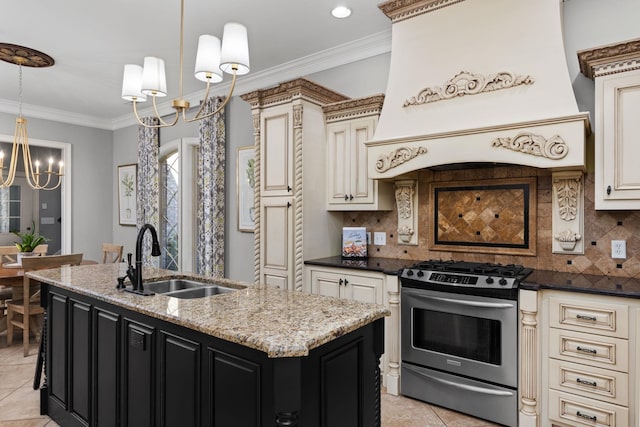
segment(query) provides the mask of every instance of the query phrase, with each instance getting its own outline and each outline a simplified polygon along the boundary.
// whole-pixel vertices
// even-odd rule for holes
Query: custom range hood
[[[390,74],[383,108],[373,139],[367,142],[368,167],[371,178],[390,178],[419,169],[443,165],[485,162],[524,165],[542,168],[583,170],[585,165],[585,137],[590,132],[588,114],[578,111],[567,67],[563,42],[560,0],[391,0],[378,6],[392,21],[392,44]]]

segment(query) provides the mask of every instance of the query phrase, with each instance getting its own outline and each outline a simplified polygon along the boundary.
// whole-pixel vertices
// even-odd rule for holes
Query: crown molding
[[[33,118],[53,121],[107,130],[114,130],[112,120],[94,116],[75,113],[33,105],[22,103],[22,110],[23,114],[28,120]],[[19,106],[17,102],[0,99],[0,112],[15,115],[18,110]]]

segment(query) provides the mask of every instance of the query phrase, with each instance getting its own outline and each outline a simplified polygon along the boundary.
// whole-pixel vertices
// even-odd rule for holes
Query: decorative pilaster
[[[418,203],[417,188],[417,180],[399,180],[395,182],[395,191],[398,219],[398,243],[405,245],[418,245],[417,230],[417,217],[416,208]]]
[[[261,238],[260,227],[261,211],[260,206],[261,170],[260,147],[260,109],[254,109],[252,113],[253,125],[254,147],[255,147],[254,162],[254,213],[255,217],[254,222],[254,283],[260,283],[260,248]]]
[[[294,285],[293,289],[297,291],[302,291],[303,273],[303,176],[303,150],[302,143],[303,107],[300,103],[299,105],[293,105],[293,127],[294,149],[294,193],[295,201],[294,224],[295,232],[294,230],[295,242],[294,250],[295,255],[294,276]]]
[[[539,394],[539,365],[538,355],[540,351],[538,339],[538,327],[537,292],[533,291],[521,290],[519,299],[520,321],[520,404],[519,425],[524,427],[537,426],[538,414],[540,409],[538,404]]]
[[[552,174],[553,197],[552,206],[552,234],[553,238],[552,253],[565,253],[584,254],[584,248],[583,230],[584,206],[583,177],[582,171],[569,171],[565,172],[557,172]]]
[[[387,275],[385,279],[388,305],[388,307],[391,313],[386,322],[385,340],[387,340],[385,357],[388,365],[384,368],[386,375],[386,385],[387,393],[393,395],[399,395],[400,387],[400,289],[398,276],[394,275]]]

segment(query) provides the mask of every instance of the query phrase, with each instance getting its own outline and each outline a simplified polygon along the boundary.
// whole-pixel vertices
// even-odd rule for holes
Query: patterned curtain
[[[197,218],[197,269],[198,273],[214,277],[224,277],[224,251],[225,199],[225,117],[224,110],[210,118],[200,121],[199,135],[200,145],[197,184],[198,201]],[[219,97],[207,99],[205,107],[206,112],[214,111],[225,99]]]
[[[147,128],[140,125],[138,131],[138,156],[137,179],[137,230],[139,231],[144,223],[149,223],[159,230],[159,211],[160,207],[159,188],[159,130],[156,128]],[[160,258],[151,256],[151,237],[149,232],[146,232],[143,244],[143,265],[158,267]],[[156,118],[142,118],[143,123],[150,125],[159,123]]]

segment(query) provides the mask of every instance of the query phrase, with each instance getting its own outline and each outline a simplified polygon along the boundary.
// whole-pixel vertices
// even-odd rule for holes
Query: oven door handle
[[[489,308],[510,308],[514,307],[514,304],[508,303],[494,303],[475,301],[458,300],[447,298],[431,296],[420,295],[414,293],[413,296],[421,299],[428,300],[433,300],[455,304],[460,305],[464,305],[476,307]]]
[[[513,392],[490,389],[466,384],[462,384],[435,377],[428,374],[420,371],[412,366],[405,363],[404,368],[408,369],[419,375],[438,383],[452,387],[462,389],[468,391],[490,395],[499,396],[512,396]]]

